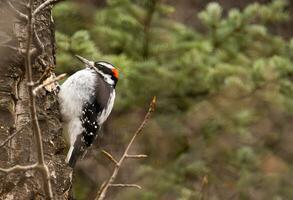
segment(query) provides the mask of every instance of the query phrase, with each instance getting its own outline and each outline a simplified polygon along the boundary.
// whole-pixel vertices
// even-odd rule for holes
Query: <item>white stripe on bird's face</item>
[[[111,64],[106,62],[101,61],[96,63],[98,64],[108,68],[112,70],[112,69],[116,68]]]
[[[101,74],[102,78],[103,76],[104,81],[108,83],[108,84],[113,86],[115,84],[114,80],[113,80],[111,75],[110,74],[106,74],[104,73],[100,70],[98,70],[98,73]]]

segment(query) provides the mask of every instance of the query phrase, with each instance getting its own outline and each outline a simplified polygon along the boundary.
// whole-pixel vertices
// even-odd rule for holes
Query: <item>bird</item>
[[[116,93],[115,88],[119,78],[119,71],[111,63],[103,61],[90,61],[78,55],[75,56],[84,64],[85,68],[76,72],[65,80],[66,81],[60,86],[60,90],[58,94],[60,109],[66,132],[65,134],[69,140],[70,147],[65,160],[68,165],[73,168],[75,167],[76,163],[79,159],[83,158],[87,150],[95,140],[103,124],[107,119],[113,109]]]

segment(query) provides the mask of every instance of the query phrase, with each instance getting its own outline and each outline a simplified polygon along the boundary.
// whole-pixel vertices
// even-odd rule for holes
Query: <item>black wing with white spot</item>
[[[73,151],[69,160],[69,166],[74,167],[78,158],[82,157],[85,153],[87,148],[91,145],[96,137],[98,131],[100,127],[97,123],[97,118],[100,112],[102,112],[102,108],[101,107],[94,98],[93,99],[92,103],[86,103],[83,108],[82,112],[82,116],[80,118],[82,124],[83,130],[82,134],[81,134],[77,137],[75,142]]]
[[[108,85],[99,77],[97,83],[98,90],[90,97],[90,101],[85,103],[82,110],[82,115],[80,116],[80,120],[83,128],[82,132],[76,139],[73,150],[68,163],[72,167],[74,167],[78,158],[82,157],[86,154],[86,149],[92,144],[96,137],[101,125],[97,123],[98,119],[101,115],[102,112],[106,109],[109,98],[113,88]]]
[[[99,114],[103,111],[103,107],[95,100],[90,104],[86,103],[83,109],[81,118],[82,126],[84,129],[82,133],[82,134],[84,141],[83,141],[86,145],[88,147],[92,144],[100,127],[99,126],[97,123],[97,119]]]

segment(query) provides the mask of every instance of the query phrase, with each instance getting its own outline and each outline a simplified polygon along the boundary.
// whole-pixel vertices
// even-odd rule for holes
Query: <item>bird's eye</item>
[[[98,62],[94,62],[96,63],[94,64],[96,68],[101,70],[101,66],[102,67]]]

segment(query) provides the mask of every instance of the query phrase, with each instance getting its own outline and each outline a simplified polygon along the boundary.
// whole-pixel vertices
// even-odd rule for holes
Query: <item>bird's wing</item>
[[[83,157],[86,153],[86,149],[92,144],[96,137],[97,133],[100,128],[100,124],[98,124],[98,118],[103,111],[107,105],[111,90],[111,87],[104,82],[104,81],[99,78],[97,81],[97,86],[98,90],[94,93],[93,93],[88,102],[84,103],[80,120],[82,124],[83,129],[82,134],[79,135],[73,145],[70,149],[67,156],[67,161],[71,167],[74,167],[79,157]]]
[[[78,159],[79,158],[84,156],[86,152],[86,150],[93,142],[96,137],[98,131],[100,127],[96,121],[97,121],[97,117],[103,108],[98,104],[94,96],[93,96],[91,101],[84,104],[82,111],[82,115],[81,115],[80,119],[83,129],[82,128],[82,133],[77,136],[73,146],[71,146],[69,151],[67,157],[66,161],[69,163],[69,166],[74,167]]]
[[[98,123],[98,118],[101,117],[102,112],[107,108],[110,95],[113,89],[107,84],[101,79],[103,78],[98,77],[97,82],[97,88],[96,92],[92,95],[89,102],[84,104],[82,112],[81,121],[84,128],[82,135],[85,142],[87,146],[90,146],[96,137],[96,134],[99,129],[101,125],[101,124]]]

